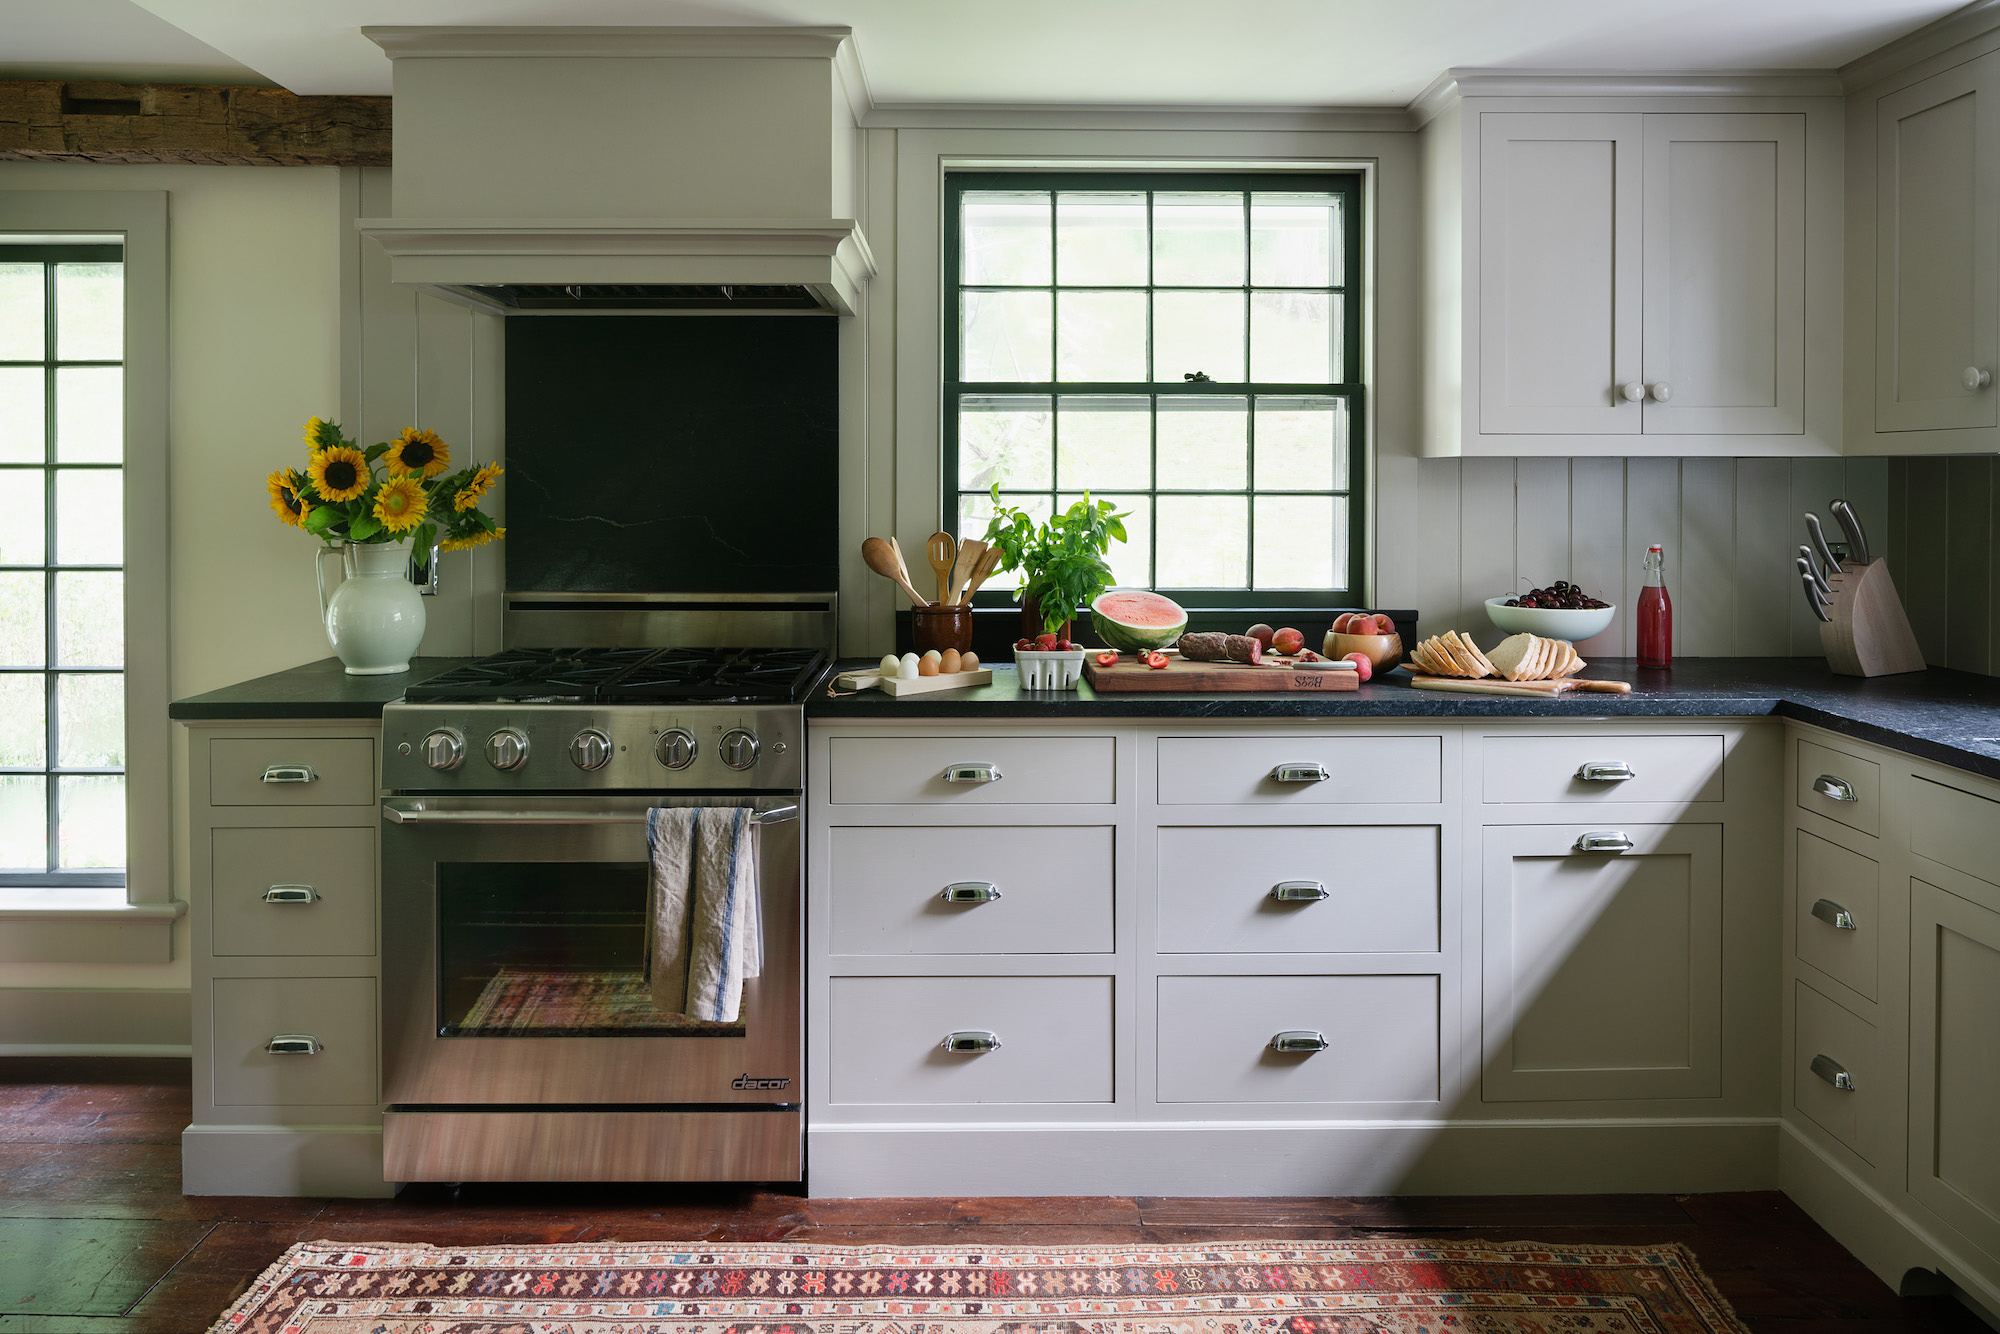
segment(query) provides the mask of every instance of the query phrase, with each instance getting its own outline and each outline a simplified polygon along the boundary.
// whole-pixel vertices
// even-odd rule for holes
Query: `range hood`
[[[855,119],[866,98],[846,27],[554,28],[398,27],[364,29],[394,61],[393,215],[358,224],[389,255],[391,281],[444,289],[502,312],[787,310],[851,314],[876,265],[858,223],[860,138]]]

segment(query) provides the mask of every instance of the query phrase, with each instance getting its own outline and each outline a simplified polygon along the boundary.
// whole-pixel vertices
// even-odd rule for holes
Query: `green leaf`
[[[365,459],[372,464],[388,451],[390,447],[389,443],[383,442],[368,447],[364,452]]]
[[[314,535],[323,535],[338,517],[329,507],[316,507],[307,514],[302,525],[305,531]]]
[[[371,515],[361,515],[350,520],[348,534],[351,541],[366,541],[382,530],[382,524]]]

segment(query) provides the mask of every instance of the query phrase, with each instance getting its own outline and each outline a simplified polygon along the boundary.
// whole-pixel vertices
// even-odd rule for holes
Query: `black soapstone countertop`
[[[399,699],[409,686],[477,660],[463,657],[421,657],[412,659],[409,671],[394,674],[363,676],[347,675],[339,659],[332,657],[171,702],[168,717],[182,721],[210,721],[276,719],[379,719],[384,705]]]

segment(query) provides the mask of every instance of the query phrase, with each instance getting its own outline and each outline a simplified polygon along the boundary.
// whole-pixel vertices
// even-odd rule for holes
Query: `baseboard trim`
[[[1720,1118],[1708,1121],[1368,1124],[1314,1123],[1248,1126],[1240,1123],[1150,1124],[882,1124],[810,1126],[808,1133],[807,1186],[812,1197],[1105,1195],[1330,1196],[1410,1194],[1683,1193],[1777,1188],[1777,1122],[1762,1118]]]
[[[184,988],[55,988],[0,987],[0,1049],[10,1054],[147,1055],[170,1054],[187,1055],[191,1049],[190,992]]]
[[[327,1196],[349,1198],[384,1198],[394,1195],[397,1185],[384,1181],[381,1125],[359,1126],[191,1125],[183,1131],[183,1194],[193,1196],[220,1195],[257,1196]]]

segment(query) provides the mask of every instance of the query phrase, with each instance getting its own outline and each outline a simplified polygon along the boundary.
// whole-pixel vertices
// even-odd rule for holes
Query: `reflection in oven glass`
[[[438,1032],[442,1037],[743,1036],[744,1025],[706,1023],[654,1008],[646,975],[648,869],[645,863],[562,862],[522,863],[475,862],[439,864]]]

